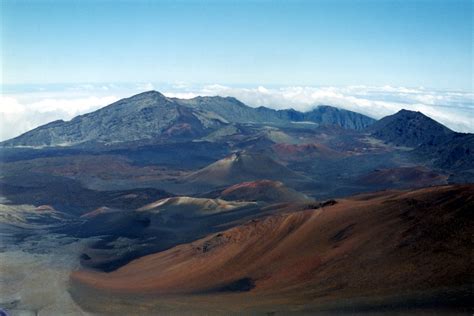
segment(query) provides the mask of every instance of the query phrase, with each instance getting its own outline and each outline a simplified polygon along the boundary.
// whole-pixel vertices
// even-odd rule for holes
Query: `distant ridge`
[[[448,138],[454,134],[454,132],[443,125],[425,115],[420,112],[411,111],[403,109],[392,115],[384,117],[369,127],[372,135],[380,139],[398,146],[416,147],[422,145],[436,145],[444,142]]]
[[[174,142],[184,140],[192,140],[201,138],[224,127],[235,124],[264,124],[284,126],[297,122],[309,121],[318,125],[335,125],[343,128],[360,130],[372,124],[375,120],[361,114],[327,106],[317,107],[310,112],[304,113],[293,110],[275,110],[263,107],[257,108],[251,108],[233,97],[198,97],[191,99],[169,98],[156,91],[148,91],[118,101],[96,111],[78,116],[69,121],[58,120],[36,128],[17,137],[0,143],[4,147],[22,147],[67,146],[90,142],[95,142],[108,144],[122,142],[139,141],[144,140],[162,142]]]
[[[375,123],[367,129],[375,137],[393,145],[400,146],[410,147],[415,149],[415,154],[422,160],[428,159],[431,165],[437,168],[452,170],[467,170],[470,175],[474,169],[474,134],[466,133],[458,133],[451,130],[434,120],[419,112],[406,110],[402,110],[393,115],[385,117]],[[466,180],[458,180],[457,181],[465,182]],[[466,178],[470,179],[471,175]]]
[[[199,97],[185,100],[177,99],[173,99],[182,104],[207,110],[216,113],[230,122],[239,123],[265,123],[284,124],[290,122],[305,122],[303,121],[313,122],[322,125],[336,125],[344,128],[360,130],[372,124],[375,120],[362,114],[326,105],[320,105],[307,112],[300,112],[293,109],[276,110],[261,106],[257,108],[250,107],[233,97]]]

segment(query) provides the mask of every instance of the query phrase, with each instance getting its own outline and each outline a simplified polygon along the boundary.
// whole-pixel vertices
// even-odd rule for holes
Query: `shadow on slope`
[[[394,310],[409,311],[413,309],[446,308],[452,312],[470,309],[470,291],[471,259],[470,225],[474,206],[474,185],[433,187],[414,191],[390,191],[354,197],[320,209],[268,216],[174,248],[138,259],[109,274],[81,270],[72,274],[74,298],[82,305],[96,312],[105,310],[90,294],[101,295],[109,301],[109,310],[123,306],[121,302],[129,304],[143,303],[149,313],[166,307],[171,311],[246,312],[262,313],[272,311],[310,313],[328,311],[350,311],[354,312]]]

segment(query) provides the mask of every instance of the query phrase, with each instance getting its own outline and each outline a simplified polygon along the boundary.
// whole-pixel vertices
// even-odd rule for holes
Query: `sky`
[[[353,109],[377,118],[402,108],[423,110],[453,129],[474,132],[473,79],[473,48],[472,1],[446,0],[391,1],[387,0],[279,1],[182,1],[73,1],[11,1],[0,1],[1,18],[0,55],[1,68],[0,139],[9,138],[53,119],[67,119],[151,87],[167,94],[191,97],[198,94],[226,94],[240,98],[252,106],[264,105],[277,108],[292,107],[305,110],[322,103]]]

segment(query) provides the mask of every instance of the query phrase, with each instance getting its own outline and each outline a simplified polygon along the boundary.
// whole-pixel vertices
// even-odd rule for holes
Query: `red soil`
[[[305,195],[285,186],[282,182],[278,181],[264,180],[256,180],[258,181],[243,182],[232,186],[222,191],[220,197],[225,200],[254,200],[272,202],[274,203],[287,201],[306,201],[310,199]]]
[[[446,183],[447,176],[442,174],[437,173],[430,170],[425,167],[419,166],[413,167],[404,167],[376,170],[358,179],[358,182],[370,185],[376,185],[381,186],[385,185],[408,184],[420,187],[436,184],[442,184]]]
[[[468,284],[471,267],[471,251],[469,219],[474,208],[474,185],[433,187],[409,192],[391,191],[341,200],[336,204],[322,209],[301,211],[283,215],[275,215],[248,223],[188,244],[180,245],[166,251],[146,256],[136,260],[111,273],[80,270],[70,275],[74,284],[91,288],[104,293],[116,293],[166,295],[183,295],[200,293],[206,297],[211,297],[215,291],[225,289],[239,280],[249,279],[255,285],[250,291],[235,293],[225,299],[235,303],[253,297],[252,306],[280,304],[321,304],[354,297],[375,297],[443,288],[455,288]]]

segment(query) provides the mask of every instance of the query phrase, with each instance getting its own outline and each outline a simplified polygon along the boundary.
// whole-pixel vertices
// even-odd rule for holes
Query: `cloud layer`
[[[462,132],[474,132],[474,114],[473,93],[454,91],[436,91],[423,88],[412,88],[385,86],[381,87],[361,86],[335,87],[304,87],[300,86],[269,88],[261,86],[253,88],[235,88],[219,85],[209,85],[197,90],[192,88],[187,91],[180,91],[165,93],[166,95],[187,98],[199,95],[211,95],[232,96],[251,106],[265,106],[278,109],[293,108],[302,111],[308,111],[318,105],[331,105],[365,114],[378,119],[404,109],[419,111],[446,125],[454,130]]]
[[[27,131],[39,126],[58,119],[68,120],[78,115],[92,111],[111,103],[119,99],[114,96],[106,96],[100,97],[96,96],[72,98],[45,98],[30,102],[22,102],[17,98],[9,96],[0,96],[0,120],[1,124],[0,131],[0,140],[5,140],[19,135]]]
[[[302,111],[306,111],[322,104],[335,106],[362,113],[378,119],[404,109],[420,111],[454,130],[462,132],[474,132],[474,94],[470,92],[433,90],[422,88],[412,88],[385,86],[379,87],[366,86],[322,87],[293,86],[281,87],[233,87],[214,84],[201,86],[178,83],[158,86],[150,83],[138,84],[109,84],[99,85],[88,84],[47,87],[34,86],[5,89],[0,97],[0,140],[9,139],[38,126],[59,119],[69,120],[77,115],[93,111],[117,100],[143,91],[155,89],[170,97],[191,98],[199,95],[214,96],[233,96],[252,107],[265,106],[277,109],[292,108]]]

